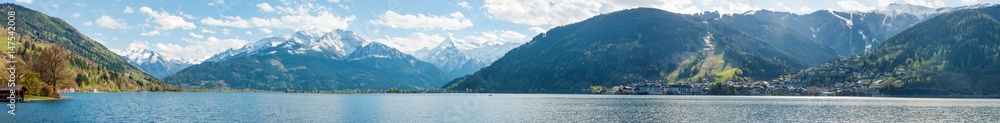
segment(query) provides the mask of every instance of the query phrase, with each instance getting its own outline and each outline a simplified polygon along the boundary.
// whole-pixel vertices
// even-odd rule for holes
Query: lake
[[[0,122],[197,122],[491,122],[818,122],[1000,122],[1000,99],[959,99],[859,97],[793,97],[771,96],[676,96],[654,95],[591,95],[559,94],[452,94],[312,94],[290,93],[97,93],[63,94],[65,100],[17,103],[17,115],[2,114]]]

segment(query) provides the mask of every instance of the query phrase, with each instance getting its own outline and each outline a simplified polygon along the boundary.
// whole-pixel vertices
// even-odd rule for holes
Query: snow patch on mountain
[[[193,64],[198,63],[194,60],[186,59],[178,57],[162,54],[146,49],[139,48],[133,47],[129,47],[120,50],[112,49],[110,50],[115,53],[129,61],[138,64],[144,64],[160,62],[180,63]]]
[[[433,64],[437,67],[442,70],[450,77],[455,77],[468,74],[474,72],[480,68],[487,66],[504,55],[508,51],[520,45],[520,43],[498,42],[481,42],[459,41],[449,38],[447,38],[435,47],[421,49],[414,52],[414,56],[421,60],[426,61]]]
[[[894,3],[884,7],[873,10],[872,11],[876,13],[884,14],[888,16],[897,16],[905,14],[918,16],[918,17],[922,18],[930,15],[938,13],[939,12],[935,9],[928,7],[915,5],[905,4],[900,4]]]
[[[711,41],[712,37],[712,33],[708,32],[707,31],[707,35],[702,38],[704,43],[705,43],[706,48],[702,49],[706,51],[710,50],[713,50],[714,48],[714,46]]]
[[[351,31],[340,30],[336,30],[329,32],[324,32],[316,29],[300,31],[290,34],[266,38],[260,40],[256,42],[245,45],[238,49],[229,49],[221,53],[214,55],[206,61],[217,61],[227,59],[236,56],[245,56],[259,54],[269,54],[278,53],[272,51],[284,51],[291,54],[300,54],[315,53],[327,55],[338,59],[346,56],[358,49],[372,42],[363,39],[358,35]]]
[[[112,49],[112,53],[113,52],[117,54],[123,58],[132,65],[151,75],[155,77],[162,78],[177,72],[185,68],[197,63],[195,60],[185,59],[168,55],[161,54],[154,51],[149,50],[137,47],[130,46],[124,49],[118,50]]]
[[[852,20],[836,14],[833,10],[827,10],[827,12],[828,12],[832,15],[844,21],[845,21],[847,27],[849,28],[853,28],[853,24],[854,24]]]

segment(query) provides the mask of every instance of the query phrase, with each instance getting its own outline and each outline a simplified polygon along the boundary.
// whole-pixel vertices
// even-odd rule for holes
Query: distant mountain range
[[[145,49],[129,47],[121,50],[113,51],[119,55],[120,55],[132,65],[153,76],[158,78],[162,78],[177,72],[181,70],[194,64],[196,64],[190,60],[185,59],[177,57],[168,56],[152,51]]]
[[[735,14],[727,15],[715,13],[702,13],[697,15],[704,17],[710,24],[727,24],[737,28],[755,30],[753,31],[744,31],[769,41],[773,46],[786,51],[792,51],[797,47],[803,50],[812,49],[819,49],[811,44],[795,45],[800,43],[793,42],[789,43],[787,38],[807,38],[795,40],[810,40],[833,50],[840,56],[851,56],[866,53],[877,47],[893,36],[919,23],[943,13],[964,9],[977,8],[986,5],[978,5],[941,8],[932,8],[921,6],[894,3],[887,6],[866,12],[822,10],[802,15],[786,12],[778,12],[765,10],[753,11],[741,14]],[[812,64],[822,63],[830,60],[829,54],[815,52],[801,53],[795,52],[793,56],[819,55],[814,58],[805,58]],[[799,37],[788,33],[799,33]],[[777,34],[766,34],[768,33],[779,33]]]
[[[833,62],[838,58],[860,55],[871,57],[883,53],[897,53],[913,49],[922,49],[931,45],[914,45],[907,49],[886,49],[898,46],[900,35],[913,36],[911,27],[918,25],[953,25],[964,21],[939,21],[923,22],[932,18],[968,10],[986,7],[992,5],[978,5],[938,9],[902,4],[894,4],[887,7],[867,12],[843,12],[823,10],[803,15],[762,10],[738,14],[723,14],[708,12],[689,15],[671,13],[657,9],[639,8],[604,14],[576,23],[555,28],[537,36],[527,43],[511,51],[492,64],[470,75],[452,81],[443,88],[459,90],[470,89],[491,92],[551,92],[574,93],[593,85],[612,86],[629,83],[646,82],[679,83],[770,80],[786,74],[793,74],[809,66]],[[911,64],[931,56],[924,56],[887,62],[891,57],[877,57],[873,62],[895,67],[879,68],[883,70],[897,68],[899,63]],[[923,40],[953,36],[925,37],[932,34],[924,34]],[[914,52],[917,53],[932,53],[936,50]],[[963,39],[968,37],[960,36],[951,39]],[[959,49],[975,49],[975,47],[964,47]],[[977,60],[967,59],[965,61],[984,62]],[[946,18],[963,18],[951,16]]]
[[[392,88],[411,89],[426,89],[439,87],[447,81],[444,73],[433,65],[380,43],[367,41],[351,31],[337,30],[326,32],[315,30],[305,30],[291,34],[265,38],[237,49],[231,49],[213,56],[207,61],[180,71],[163,79],[168,83],[190,88],[221,89],[296,90],[369,89],[378,89],[383,90]]]
[[[508,51],[520,45],[520,43],[504,42],[457,42],[450,38],[448,38],[437,46],[429,49],[425,48],[415,52],[414,55],[421,60],[429,62],[433,64],[445,72],[447,78],[451,79],[470,74],[488,65],[500,57]]]
[[[1000,21],[997,20],[1000,15],[1000,6],[992,5],[977,5],[958,10],[942,13],[903,31],[885,41],[880,47],[874,48],[872,52],[836,61],[829,65],[815,68],[791,75],[788,79],[801,80],[815,80],[810,82],[820,84],[828,84],[840,82],[873,82],[871,88],[878,88],[889,94],[896,95],[949,95],[954,94],[979,95],[1000,94],[996,88],[1000,88],[1000,62]],[[831,73],[836,72],[845,71],[841,74],[809,74],[813,73]]]

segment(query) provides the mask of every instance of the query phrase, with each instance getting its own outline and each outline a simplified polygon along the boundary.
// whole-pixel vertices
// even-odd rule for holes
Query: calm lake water
[[[18,103],[16,116],[5,114],[0,117],[0,122],[191,122],[884,122],[1000,122],[1000,99],[944,99],[910,98],[844,97],[697,96],[608,95],[526,94],[494,94],[490,96],[483,94],[297,94],[275,93],[99,93],[95,94],[64,94],[65,100],[55,101]]]

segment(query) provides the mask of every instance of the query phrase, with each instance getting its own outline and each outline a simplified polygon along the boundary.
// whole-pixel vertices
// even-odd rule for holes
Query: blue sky
[[[291,0],[270,1],[254,0],[167,1],[97,0],[79,1],[57,0],[14,0],[13,2],[64,20],[88,36],[100,42],[110,49],[122,49],[128,47],[149,49],[168,55],[199,61],[230,48],[237,48],[266,37],[287,34],[301,30],[316,29],[323,30],[342,29],[354,31],[369,41],[381,42],[405,52],[410,52],[426,47],[432,47],[449,37],[462,42],[525,42],[539,33],[550,28],[583,20],[592,16],[617,10],[639,7],[652,7],[680,13],[694,13],[706,11],[718,11],[724,13],[737,13],[762,9],[800,13],[808,13],[818,10],[867,11],[894,3],[901,3],[935,7],[949,7],[983,3],[996,3],[1000,0],[698,0],[478,0],[321,0],[313,1]]]

